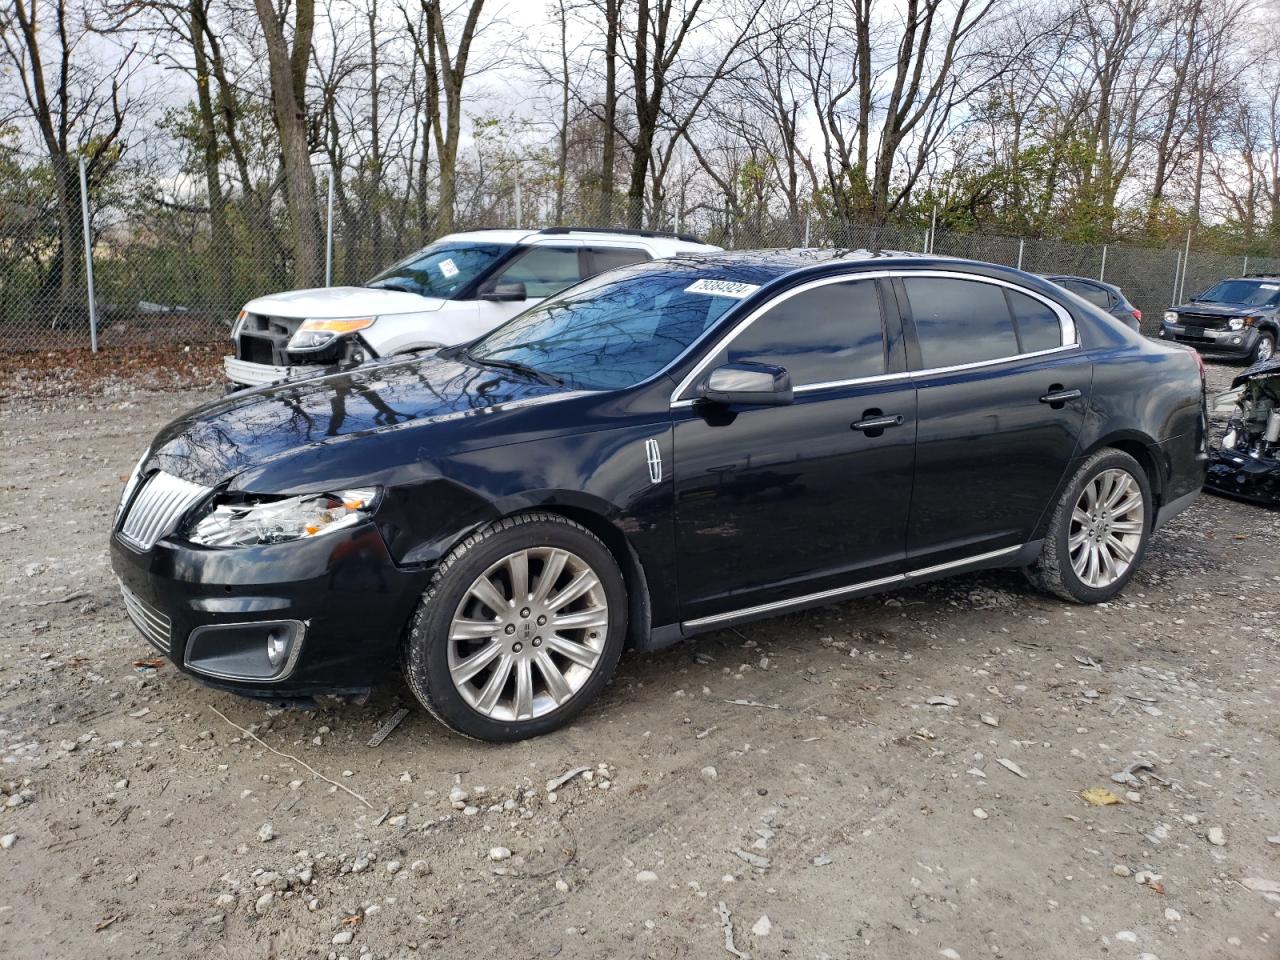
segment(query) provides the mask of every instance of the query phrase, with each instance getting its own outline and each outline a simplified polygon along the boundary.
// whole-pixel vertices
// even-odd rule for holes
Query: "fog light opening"
[[[267,657],[272,667],[279,668],[287,659],[292,640],[291,631],[283,627],[274,628],[268,635],[266,643]]]
[[[1238,345],[1242,343],[1242,338],[1239,336],[1234,336],[1230,339],[1233,345]]]

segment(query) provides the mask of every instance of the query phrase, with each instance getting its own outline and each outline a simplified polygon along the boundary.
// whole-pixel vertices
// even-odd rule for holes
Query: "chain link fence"
[[[95,324],[98,344],[104,350],[167,343],[212,343],[226,336],[241,306],[253,297],[303,286],[358,284],[435,238],[438,222],[425,199],[391,193],[362,171],[330,180],[324,171],[318,178],[319,218],[308,230],[291,225],[279,197],[235,199],[214,223],[207,205],[91,195],[73,223],[52,191],[0,196],[0,348],[11,351],[87,348]],[[921,251],[999,263],[1042,274],[1068,274],[1101,279],[1120,287],[1143,314],[1143,332],[1155,333],[1165,308],[1225,277],[1248,272],[1280,272],[1280,258],[1232,257],[1208,252],[1123,245],[1078,245],[1052,240],[952,232],[912,226],[849,224],[811,214],[732,216],[708,203],[688,201],[682,194],[665,215],[651,218],[655,228],[693,234],[729,249],[806,246]],[[487,227],[620,227],[627,221],[626,199],[556,191],[554,183],[528,188],[506,176],[478,182],[458,197],[454,231]],[[298,267],[304,254],[314,266],[309,284]],[[85,258],[85,222],[93,254]]]

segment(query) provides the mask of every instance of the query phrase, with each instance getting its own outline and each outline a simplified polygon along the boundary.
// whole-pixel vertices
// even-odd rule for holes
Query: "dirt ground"
[[[487,746],[449,735],[393,684],[363,704],[284,712],[208,690],[166,666],[138,665],[153,653],[124,617],[104,545],[122,478],[159,424],[208,392],[148,393],[119,385],[92,400],[8,400],[0,410],[0,632],[0,956],[16,958],[409,958],[413,957],[894,958],[1280,958],[1280,646],[1277,642],[1280,522],[1266,510],[1205,497],[1155,539],[1145,565],[1119,602],[1088,609],[1036,595],[1016,573],[964,577],[710,635],[654,656],[626,656],[605,695],[569,730],[518,746]],[[401,704],[411,713],[377,749],[366,741]],[[1123,802],[1093,807],[1081,795],[1103,787]],[[581,765],[589,770],[549,794],[547,782]],[[1223,388],[1236,368],[1212,366],[1213,384]]]

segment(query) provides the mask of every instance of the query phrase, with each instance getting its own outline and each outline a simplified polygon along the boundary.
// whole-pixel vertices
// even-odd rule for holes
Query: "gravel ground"
[[[1280,771],[1275,583],[1280,580],[1280,525],[1272,512],[1206,497],[1155,539],[1145,565],[1120,601],[1091,609],[1036,595],[1016,573],[970,576],[722,632],[653,656],[626,656],[605,695],[568,731],[502,748],[461,740],[434,723],[396,683],[364,703],[283,712],[205,689],[152,657],[119,605],[103,542],[122,479],[156,426],[207,392],[149,393],[119,385],[81,404],[13,401],[0,409],[2,571],[0,673],[0,954],[6,957],[407,958],[418,956],[925,958],[1273,958],[1280,956]],[[401,704],[411,712],[379,748],[365,742]],[[1121,802],[1095,807],[1081,793],[1099,787]],[[580,766],[587,769],[551,793],[547,782]],[[1213,366],[1213,384],[1223,387],[1235,368]]]

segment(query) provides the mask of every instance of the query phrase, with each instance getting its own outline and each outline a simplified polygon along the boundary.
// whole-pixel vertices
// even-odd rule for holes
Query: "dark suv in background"
[[[1280,275],[1250,275],[1243,277],[1221,280],[1186,303],[1172,308],[1164,314],[1158,337],[1195,347],[1201,353],[1256,362],[1271,357],[1280,338]]]

